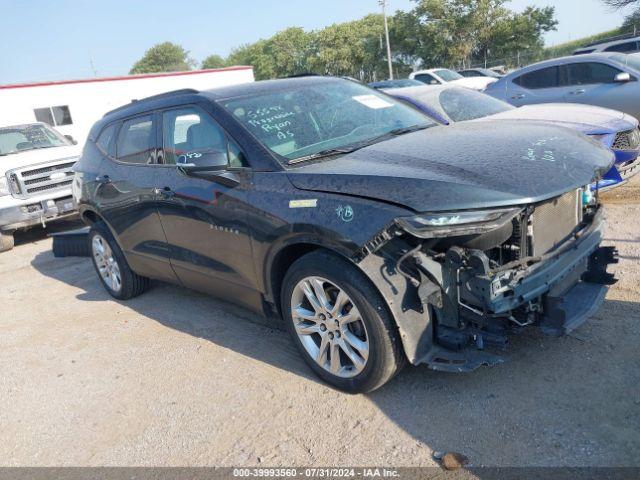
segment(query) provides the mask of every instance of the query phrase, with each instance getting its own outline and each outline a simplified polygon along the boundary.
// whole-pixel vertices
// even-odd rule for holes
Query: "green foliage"
[[[222,68],[227,66],[226,60],[220,56],[215,54],[212,54],[203,60],[201,67],[203,69],[211,69]]]
[[[529,7],[519,14],[506,7],[508,0],[414,0],[414,7],[410,12],[398,11],[388,19],[394,74],[399,77],[405,76],[416,67],[460,67],[495,59],[515,58],[524,50],[529,57],[542,57],[544,53],[543,35],[557,26],[553,7]],[[388,77],[383,18],[381,14],[370,14],[358,20],[331,25],[319,30],[307,32],[301,28],[292,27],[279,32],[269,38],[235,48],[224,62],[228,65],[252,65],[257,80],[309,73],[349,76],[364,81],[380,80]],[[208,60],[216,58],[212,65],[222,65],[220,56],[211,56],[202,64],[210,69]]]
[[[628,30],[621,28],[611,30],[579,39],[567,42],[550,47],[544,50],[544,58],[554,58],[569,55],[571,55],[573,51],[586,45],[597,42],[601,40],[613,37],[627,33]]]
[[[179,45],[174,44],[170,42],[165,42],[156,45],[147,50],[142,58],[136,62],[130,70],[130,74],[182,71],[190,70],[195,66],[195,62],[188,56],[189,52]]]

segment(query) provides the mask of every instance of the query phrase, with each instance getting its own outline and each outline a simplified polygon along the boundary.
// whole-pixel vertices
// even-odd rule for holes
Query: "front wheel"
[[[385,384],[400,370],[404,363],[404,356],[394,323],[380,295],[371,284],[367,277],[354,266],[345,260],[325,252],[313,252],[300,258],[291,266],[284,279],[281,302],[283,315],[292,336],[305,360],[318,375],[333,386],[351,393],[369,392]]]

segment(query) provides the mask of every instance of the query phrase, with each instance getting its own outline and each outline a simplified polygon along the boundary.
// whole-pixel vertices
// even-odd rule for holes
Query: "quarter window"
[[[151,164],[153,160],[151,154],[154,142],[154,136],[153,121],[151,116],[144,116],[124,121],[118,135],[116,151],[118,160],[128,163],[141,164]]]
[[[115,134],[116,128],[116,124],[112,124],[105,128],[100,134],[96,142],[96,144],[103,153],[108,155],[113,156],[113,143],[112,141]]]
[[[558,87],[560,83],[559,74],[560,70],[558,66],[555,66],[527,73],[514,80],[514,83],[528,89],[538,89]]]
[[[568,65],[569,79],[569,84],[574,85],[600,84],[607,83],[614,83],[616,75],[622,71],[606,64],[594,62],[586,62],[584,63],[577,63]]]

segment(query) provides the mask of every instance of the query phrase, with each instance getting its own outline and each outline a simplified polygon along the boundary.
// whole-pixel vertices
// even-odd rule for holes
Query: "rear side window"
[[[116,150],[117,159],[125,163],[144,164],[148,164],[152,163],[152,157],[151,153],[154,145],[154,132],[152,116],[149,115],[124,121],[118,135]]]
[[[538,89],[559,87],[560,83],[560,68],[556,66],[551,67],[527,73],[515,79],[514,83],[528,89]]]
[[[116,124],[113,124],[106,127],[100,134],[96,142],[96,144],[101,151],[105,154],[110,156],[114,156],[114,146],[113,139],[115,134],[116,128]]]
[[[629,42],[610,46],[603,51],[610,52],[633,52],[638,51],[638,46],[636,41],[632,41],[634,42]]]
[[[584,63],[577,63],[568,65],[569,85],[576,85],[599,84],[608,83],[614,83],[615,76],[622,71],[606,64],[594,62],[586,62]]]

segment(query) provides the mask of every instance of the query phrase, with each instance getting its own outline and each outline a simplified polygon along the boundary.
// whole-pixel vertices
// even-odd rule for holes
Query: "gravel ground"
[[[87,258],[55,259],[50,252],[51,242],[40,230],[17,237],[18,245],[12,252],[0,254],[0,303],[3,307],[0,341],[0,466],[190,465],[244,466],[249,465],[350,465],[433,466],[432,451],[457,451],[467,455],[474,466],[640,466],[640,376],[638,369],[640,334],[640,227],[640,179],[607,195],[609,225],[606,239],[619,247],[621,260],[615,269],[621,281],[610,290],[605,306],[591,320],[568,337],[556,339],[531,332],[511,342],[505,365],[461,375],[433,372],[424,367],[409,367],[388,385],[370,395],[348,396],[319,383],[298,355],[285,333],[265,325],[265,320],[216,300],[181,288],[159,284],[143,296],[128,302],[116,302],[104,292]]]

